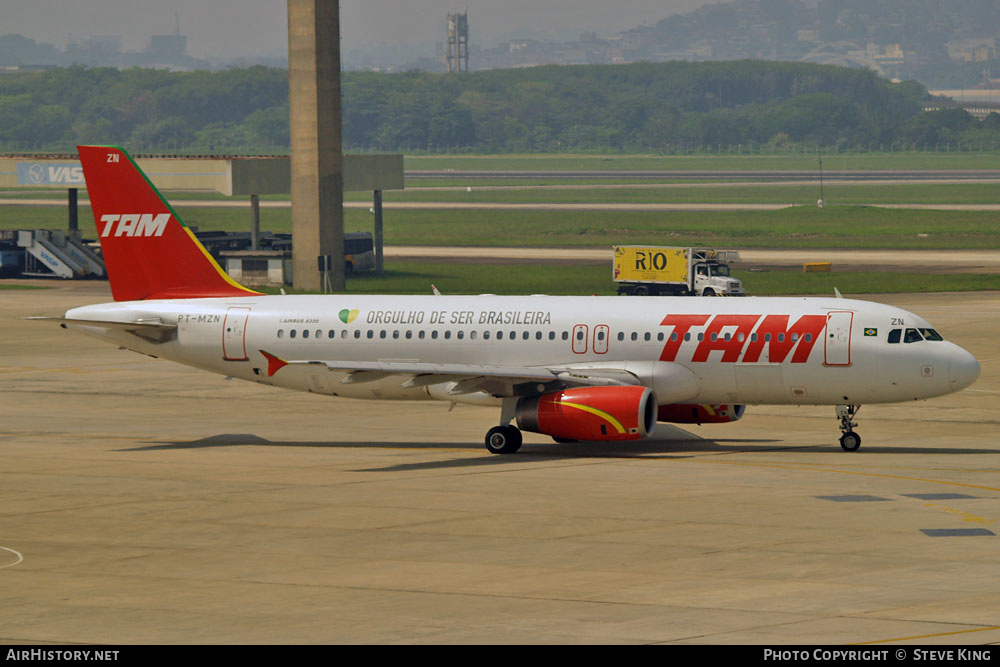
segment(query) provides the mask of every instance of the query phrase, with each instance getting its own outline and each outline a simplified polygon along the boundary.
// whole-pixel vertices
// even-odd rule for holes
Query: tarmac
[[[69,307],[110,300],[106,282],[46,282],[44,290],[0,290],[0,642],[21,644],[376,643],[879,644],[987,644],[1000,642],[1000,445],[996,438],[1000,389],[1000,293],[878,295],[870,298],[916,311],[981,360],[982,378],[964,392],[920,403],[864,407],[857,416],[864,443],[856,453],[843,453],[833,407],[750,407],[740,423],[676,428],[661,424],[652,440],[629,444],[558,445],[531,433],[516,456],[492,456],[481,442],[497,411],[435,403],[382,403],[329,398],[242,383],[122,350],[48,323],[18,319],[30,315],[59,315]]]

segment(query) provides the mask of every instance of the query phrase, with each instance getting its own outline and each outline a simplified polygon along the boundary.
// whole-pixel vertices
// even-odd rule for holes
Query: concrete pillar
[[[259,194],[252,194],[250,198],[251,206],[251,249],[255,251],[259,249],[260,225],[260,215]]]
[[[317,291],[324,285],[317,261],[317,256],[330,255],[332,260],[330,284],[334,291],[344,291],[342,132],[341,120],[339,1],[321,0],[287,0],[288,13],[292,227],[293,235],[293,279],[295,288]]]
[[[78,232],[78,188],[68,188],[68,228],[70,232]]]

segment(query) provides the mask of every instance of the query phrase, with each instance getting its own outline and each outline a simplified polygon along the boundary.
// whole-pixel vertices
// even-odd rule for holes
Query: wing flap
[[[598,386],[617,385],[624,386],[642,384],[636,375],[624,369],[610,366],[594,367],[555,366],[551,367],[482,365],[476,364],[430,363],[408,360],[350,361],[300,360],[284,360],[261,349],[262,354],[269,360],[268,376],[272,376],[285,367],[322,366],[328,370],[345,374],[340,383],[347,384],[373,382],[392,376],[410,376],[401,385],[406,388],[416,388],[448,383],[456,383],[449,391],[450,394],[465,394],[482,390],[497,395],[512,395],[514,385],[529,383],[545,385],[556,382],[560,386]]]

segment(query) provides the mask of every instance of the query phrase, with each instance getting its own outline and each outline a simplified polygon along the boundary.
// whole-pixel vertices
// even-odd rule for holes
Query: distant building
[[[155,35],[151,36],[149,45],[147,52],[149,55],[159,59],[170,59],[184,56],[186,49],[186,36],[176,34],[174,35]]]

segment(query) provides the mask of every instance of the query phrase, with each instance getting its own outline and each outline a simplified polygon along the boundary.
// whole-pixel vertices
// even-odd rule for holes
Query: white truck
[[[737,251],[699,247],[613,246],[614,256],[613,280],[618,283],[618,293],[639,296],[654,295],[745,296],[741,280],[732,277],[730,264],[739,260]]]

